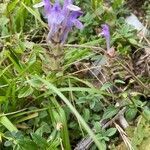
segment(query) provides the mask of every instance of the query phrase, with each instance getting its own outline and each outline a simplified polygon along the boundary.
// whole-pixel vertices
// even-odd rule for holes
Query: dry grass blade
[[[115,126],[119,132],[128,150],[134,150],[134,149],[131,144],[131,142],[128,138],[127,135],[123,129],[116,123],[115,124],[114,122]]]

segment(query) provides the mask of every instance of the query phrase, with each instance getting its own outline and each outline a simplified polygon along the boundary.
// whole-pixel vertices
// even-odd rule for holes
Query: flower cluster
[[[64,2],[62,6],[59,1],[60,0],[55,0],[55,3],[52,5],[49,0],[43,0],[42,2],[37,4],[34,6],[35,8],[44,6],[44,12],[45,16],[48,21],[48,25],[50,30],[47,39],[47,41],[51,41],[53,43],[57,44],[57,43],[61,44],[65,43],[66,40],[68,36],[68,34],[72,29],[73,25],[74,26],[79,29],[81,29],[83,28],[83,24],[78,20],[78,16],[79,18],[83,13],[80,7],[73,5],[73,0],[64,0]]]

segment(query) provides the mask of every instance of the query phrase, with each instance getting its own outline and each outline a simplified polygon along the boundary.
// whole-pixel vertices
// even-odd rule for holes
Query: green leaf
[[[29,86],[25,86],[27,87],[22,87],[24,88],[20,89],[18,96],[18,98],[21,98],[26,97],[32,94],[34,90],[33,89],[33,88]]]
[[[128,121],[132,121],[135,117],[137,113],[137,109],[135,108],[133,108],[129,107],[125,113],[125,116]]]
[[[31,114],[30,114],[27,116],[23,117],[20,119],[15,122],[18,123],[28,120],[38,117],[38,113],[36,112]]]
[[[27,81],[27,83],[28,83],[33,87],[38,88],[42,87],[43,83],[41,81],[34,78],[32,79]]]
[[[116,133],[117,129],[115,128],[111,128],[109,129],[105,132],[106,137],[107,136],[110,137],[114,135]]]
[[[114,107],[115,106],[111,106],[107,108],[104,113],[102,118],[103,120],[106,119],[110,119],[115,115],[117,114],[119,109]]]
[[[95,133],[99,133],[103,131],[102,130],[101,126],[99,122],[95,122],[94,125],[94,130],[97,132]],[[100,135],[101,137],[101,134]]]
[[[6,141],[4,144],[5,147],[8,147],[14,144],[13,143],[12,141]]]
[[[143,112],[144,115],[147,119],[148,120],[150,121],[150,110],[146,107]]]
[[[129,42],[134,45],[138,45],[138,43],[135,39],[131,38],[130,37]]]
[[[6,116],[2,116],[1,118],[0,116],[0,123],[6,127],[10,132],[17,131],[19,130],[11,123],[11,122]]]
[[[37,145],[43,149],[45,149],[48,145],[46,140],[41,136],[34,133],[31,134],[33,140]]]
[[[87,121],[88,122],[90,118],[90,113],[89,109],[84,109],[83,113],[85,114],[83,114],[85,121]]]
[[[18,150],[38,150],[38,149],[37,145],[32,141],[27,139],[25,140],[18,140]]]
[[[102,85],[104,86],[101,87],[101,90],[106,90],[112,86],[112,84],[110,83],[106,83]]]
[[[51,132],[51,128],[50,127],[47,123],[43,122],[42,126],[39,127],[35,132],[35,134],[42,136],[44,133],[50,133]]]
[[[18,0],[15,0],[11,1],[9,4],[8,2],[7,9],[10,13],[15,7],[16,9],[17,3],[20,1]]]
[[[124,84],[126,83],[122,80],[115,80],[114,83]]]

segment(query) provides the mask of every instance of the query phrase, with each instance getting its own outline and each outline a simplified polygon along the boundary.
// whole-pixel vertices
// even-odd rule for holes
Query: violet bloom
[[[82,29],[83,27],[82,23],[78,20],[78,16],[79,17],[82,15],[81,8],[80,8],[77,6],[73,5],[73,0],[64,0],[63,7],[60,3],[59,0],[55,0],[55,2],[52,6],[49,0],[43,0],[41,3],[34,5],[35,8],[44,6],[44,11],[45,17],[46,17],[48,21],[48,25],[50,29],[47,39],[47,41],[50,41],[56,44],[59,43],[64,44],[68,36],[68,34],[72,29],[73,25],[74,26],[79,29]]]
[[[107,52],[110,48],[110,33],[109,26],[107,24],[103,24],[102,27],[102,32],[98,35],[102,35],[104,38],[105,36],[107,48]]]

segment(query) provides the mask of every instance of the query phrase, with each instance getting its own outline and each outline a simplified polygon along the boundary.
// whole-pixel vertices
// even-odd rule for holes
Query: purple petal
[[[67,38],[69,33],[71,30],[71,28],[66,28],[61,36],[61,43],[64,44]]]
[[[64,0],[63,9],[62,8],[63,14],[67,17],[69,14],[69,9],[66,7],[74,2],[71,0]]]
[[[58,1],[54,4],[54,5],[49,15],[48,16],[48,23],[50,27],[52,24],[58,24],[56,25],[60,24],[61,24],[61,23],[64,19],[65,18],[62,13],[61,6]]]
[[[46,17],[47,17],[51,10],[51,6],[52,7],[49,0],[43,0],[44,4],[44,9]]]
[[[81,11],[73,11],[70,15],[72,19],[75,19],[82,15],[84,13]]]
[[[68,5],[73,4],[73,0],[64,0],[63,9],[66,9]]]
[[[83,29],[83,24],[76,18],[78,17],[83,14],[82,13],[81,11],[75,12],[77,11],[72,11],[74,12],[70,13],[70,16],[68,18],[66,23],[64,24],[63,25],[64,29],[63,33],[61,37],[61,42],[62,44],[65,43],[66,39],[67,39],[68,35],[71,30],[74,24],[76,28],[77,27],[79,29]]]
[[[81,8],[75,5],[71,4],[70,4],[66,6],[68,7],[67,8],[71,11],[80,11],[81,9]]]
[[[73,25],[74,24],[76,28],[81,29],[85,28],[84,27],[82,23],[77,19],[74,19],[73,21]]]
[[[67,22],[67,26],[71,28],[73,25],[77,26],[78,29],[78,24],[80,27],[81,23],[80,26],[78,21],[77,23],[77,18],[82,15],[82,12],[80,11],[75,12],[77,11],[73,11],[70,15]]]
[[[50,30],[48,34],[47,40],[50,40],[53,36],[58,30],[58,29],[57,25],[53,25],[55,24],[51,25]]]
[[[49,14],[48,15],[48,24],[50,28],[50,31],[48,35],[48,39],[51,39],[52,35],[53,37],[55,33],[58,32],[59,28],[60,30],[61,24],[65,18],[63,14],[62,13],[61,5],[60,4],[58,0],[57,0],[53,6]]]
[[[62,25],[64,28],[68,28],[68,30],[72,30],[71,29],[73,26],[74,24],[77,28],[82,29],[83,27],[83,26],[81,22],[76,19],[83,13],[80,11],[76,12],[74,11],[72,12],[71,12],[65,23]]]

